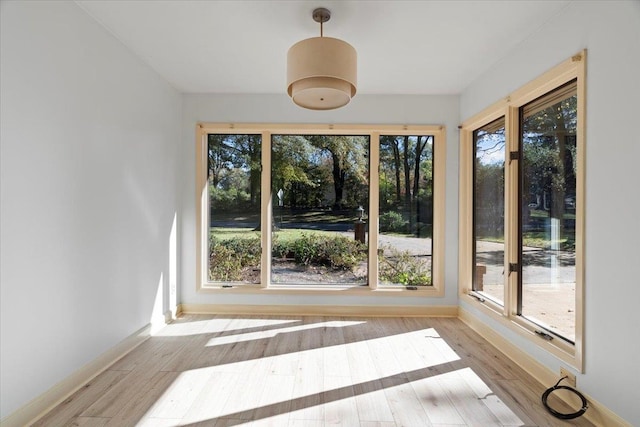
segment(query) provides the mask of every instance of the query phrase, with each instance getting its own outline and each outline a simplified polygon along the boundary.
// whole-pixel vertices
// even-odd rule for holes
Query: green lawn
[[[525,246],[544,249],[550,248],[552,241],[548,238],[548,234],[543,231],[537,232],[532,231],[523,233],[523,245]],[[557,240],[561,249],[564,250],[573,250],[575,247],[575,238],[573,233],[565,233],[565,236]],[[484,236],[479,236],[476,238],[480,241],[499,243],[504,243],[504,237]]]
[[[214,236],[218,239],[223,240],[238,238],[242,239],[255,238],[260,238],[260,231],[256,231],[252,228],[215,227],[211,227],[210,230],[210,236]],[[300,238],[302,234],[309,235],[332,235],[336,233],[331,231],[314,230],[292,229],[282,229],[273,232],[273,238],[274,238],[281,242],[288,242]]]

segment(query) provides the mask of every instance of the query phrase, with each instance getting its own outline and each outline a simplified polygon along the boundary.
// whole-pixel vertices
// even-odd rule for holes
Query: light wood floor
[[[185,315],[116,363],[35,424],[41,426],[263,426],[285,427],[340,425],[348,427],[436,426],[591,426],[584,418],[565,422],[550,416],[540,404],[540,396],[547,386],[542,386],[456,318],[382,318]]]

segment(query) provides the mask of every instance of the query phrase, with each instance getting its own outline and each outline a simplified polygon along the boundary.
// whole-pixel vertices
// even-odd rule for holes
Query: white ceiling
[[[311,19],[311,13],[317,6],[331,9],[332,17],[324,26],[324,35],[342,39],[353,45],[358,53],[358,94],[456,94],[540,27],[572,0],[519,0],[378,1],[276,0],[232,1],[116,1],[78,0],[78,4],[177,89],[189,93],[286,93],[286,56],[288,48],[299,40],[319,35],[319,25]]]

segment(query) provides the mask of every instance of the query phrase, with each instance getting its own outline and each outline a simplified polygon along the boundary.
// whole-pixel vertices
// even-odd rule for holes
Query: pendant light
[[[356,92],[357,64],[357,53],[351,45],[342,40],[323,36],[323,24],[329,20],[331,15],[329,10],[324,8],[318,8],[313,11],[312,18],[320,24],[320,37],[309,38],[296,43],[289,49],[287,57],[287,90],[294,103],[304,108],[315,110],[329,110],[339,108],[349,103]]]

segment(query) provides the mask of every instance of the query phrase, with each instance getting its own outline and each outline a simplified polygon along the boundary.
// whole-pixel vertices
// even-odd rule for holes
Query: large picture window
[[[236,289],[247,292],[254,288],[278,291],[337,290],[356,293],[377,290],[378,294],[443,295],[444,129],[433,126],[313,126],[200,124],[197,129],[198,244],[197,248],[198,290]]]
[[[512,94],[504,100],[466,121],[462,126],[461,145],[460,273],[461,293],[469,296],[463,301],[479,305],[481,310],[498,319],[578,369],[582,368],[583,289],[584,193],[584,113],[585,105],[584,92],[585,52],[582,52]]]
[[[358,208],[368,212],[369,186],[369,136],[319,135],[272,135],[271,175],[271,194],[275,195],[272,204],[272,245],[271,284],[318,285],[366,285],[368,281],[367,223],[359,219]]]

